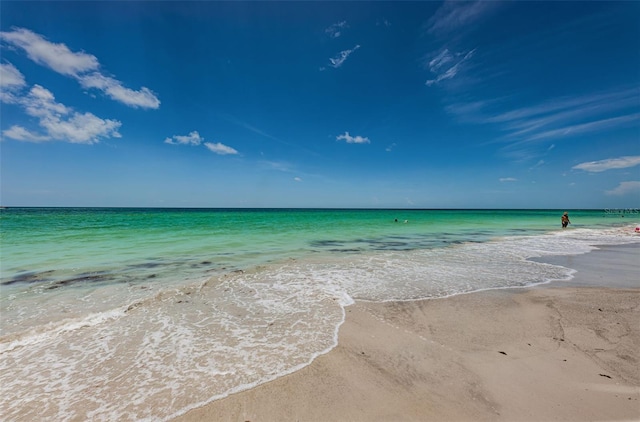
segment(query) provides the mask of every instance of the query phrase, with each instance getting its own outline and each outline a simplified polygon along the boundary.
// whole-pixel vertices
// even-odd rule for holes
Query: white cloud
[[[299,182],[300,182],[303,180],[299,177],[294,177],[294,181]]]
[[[36,134],[32,133],[26,129],[17,125],[15,125],[10,128],[4,131],[3,132],[3,136],[12,139],[20,141],[35,142],[39,142],[46,141],[51,139],[50,137]]]
[[[164,143],[175,145],[194,145],[196,146],[201,144],[204,140],[197,131],[191,131],[187,136],[181,135],[174,135],[173,137],[165,139]]]
[[[202,144],[208,149],[213,152],[220,155],[229,155],[238,154],[238,151],[233,148],[220,143],[203,142],[204,140],[197,131],[193,131],[186,135],[175,135],[170,138],[169,137],[164,140],[164,143],[175,145],[187,145],[198,146]]]
[[[512,177],[507,177],[503,178],[500,178],[499,181],[502,182],[513,182],[517,181],[517,179]]]
[[[111,77],[104,75],[98,71],[100,64],[95,56],[82,52],[73,52],[66,45],[52,43],[40,35],[23,28],[16,28],[9,32],[0,32],[0,40],[24,50],[29,58],[34,62],[49,68],[63,75],[73,77],[86,89],[97,89],[102,91],[110,98],[131,107],[158,109],[160,101],[150,89],[143,87],[138,91],[132,90],[123,86],[121,82]]]
[[[326,33],[332,38],[337,38],[341,36],[341,30],[344,28],[348,27],[347,23],[346,21],[342,21],[334,24],[325,29],[325,34]]]
[[[132,90],[123,86],[121,82],[96,72],[91,74],[78,77],[78,80],[83,88],[89,89],[94,88],[102,91],[111,98],[131,107],[135,107],[156,109],[160,106],[160,101],[152,91],[143,86],[139,91]]]
[[[590,172],[601,172],[612,169],[618,169],[632,167],[640,164],[640,156],[625,156],[617,158],[613,158],[597,161],[585,162],[572,167],[574,169],[584,170]]]
[[[353,143],[357,144],[370,143],[370,142],[369,138],[360,136],[356,136],[354,137],[349,134],[349,132],[345,132],[345,133],[336,137],[336,140],[343,140],[347,142],[348,143]]]
[[[18,69],[10,63],[4,63],[0,65],[0,90],[14,91],[22,88],[26,86],[26,83],[24,77]]]
[[[640,193],[640,181],[625,181],[620,183],[617,187],[611,190],[604,192],[608,195],[624,195],[632,193]]]
[[[114,120],[107,120],[101,119],[91,113],[86,113],[82,114],[74,112],[71,117],[65,120],[60,118],[48,119],[43,119],[40,123],[51,137],[58,140],[66,140],[72,143],[91,144],[97,143],[100,137],[118,137],[122,136],[116,131],[122,123]]]
[[[238,154],[238,151],[233,148],[220,143],[210,143],[208,142],[204,144],[209,150],[217,154],[222,155],[231,155]]]
[[[455,77],[460,71],[462,67],[474,54],[476,50],[475,49],[467,52],[451,53],[448,49],[444,49],[428,63],[428,67],[431,72],[436,75],[435,79],[426,80],[426,86],[431,86],[445,80]]]
[[[346,60],[349,56],[351,54],[360,47],[360,45],[356,45],[353,49],[344,50],[342,51],[337,55],[333,58],[329,58],[330,62],[329,66],[333,67],[334,68],[339,68]]]
[[[99,118],[91,113],[79,113],[64,105],[56,102],[55,98],[51,92],[39,85],[34,85],[27,96],[18,99],[18,104],[24,108],[27,114],[38,119],[39,126],[44,130],[44,134],[36,134],[18,126],[14,126],[2,133],[5,137],[20,141],[41,141],[56,140],[84,144],[93,144],[99,142],[100,138],[120,137],[118,130],[121,125],[120,121]]]
[[[69,113],[69,109],[61,103],[57,103],[53,94],[48,90],[39,85],[35,84],[31,89],[27,96],[21,99],[21,103],[30,116],[46,119],[50,119],[54,116],[64,115]]]
[[[10,32],[0,32],[0,39],[13,45],[22,48],[30,59],[38,64],[46,66],[59,73],[70,76],[76,76],[80,73],[97,69],[99,65],[97,58],[95,56],[81,52],[72,52],[66,45],[52,43],[41,36],[29,30],[22,28],[16,28]]]
[[[9,63],[0,64],[0,101],[6,103],[13,104],[19,100],[16,96],[26,84],[24,77],[19,70]]]
[[[388,152],[390,152],[394,150],[397,145],[396,143],[392,143],[392,144],[388,146],[385,150]]]

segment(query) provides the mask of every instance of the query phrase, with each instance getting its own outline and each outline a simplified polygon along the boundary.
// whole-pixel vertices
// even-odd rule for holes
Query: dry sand
[[[338,346],[301,370],[271,382],[193,410],[177,420],[184,421],[598,421],[640,421],[640,284],[638,277],[640,247],[615,247],[572,258],[571,265],[579,271],[571,283],[556,283],[536,288],[486,291],[443,299],[396,303],[357,303],[347,308],[347,318],[340,330]]]

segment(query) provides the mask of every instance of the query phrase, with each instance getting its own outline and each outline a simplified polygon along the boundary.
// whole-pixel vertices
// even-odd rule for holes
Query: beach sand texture
[[[573,258],[571,267],[578,270],[573,281],[526,289],[493,290],[434,300],[380,303],[359,302],[347,308],[347,319],[340,329],[338,346],[301,370],[271,382],[217,401],[179,417],[176,421],[590,421],[640,421],[640,290],[637,278],[639,261],[619,258],[638,258],[638,247],[612,247]],[[613,287],[619,284],[636,286],[631,288],[605,287],[609,279]]]

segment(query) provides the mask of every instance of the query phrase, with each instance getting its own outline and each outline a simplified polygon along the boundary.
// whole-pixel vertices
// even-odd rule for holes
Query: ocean
[[[212,401],[296,371],[336,346],[338,330],[345,317],[345,308],[356,301],[401,301],[438,298],[488,289],[521,287],[572,279],[573,269],[530,260],[547,256],[585,254],[601,245],[640,243],[640,236],[633,232],[640,219],[637,210],[568,210],[572,224],[566,229],[560,229],[561,210],[165,209],[66,208],[7,208],[0,211],[0,413],[6,421],[33,420],[164,421]]]

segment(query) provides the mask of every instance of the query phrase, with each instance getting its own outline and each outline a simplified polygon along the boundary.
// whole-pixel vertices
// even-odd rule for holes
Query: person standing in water
[[[568,212],[564,212],[564,213],[561,218],[562,228],[566,228],[570,222],[568,215]]]

